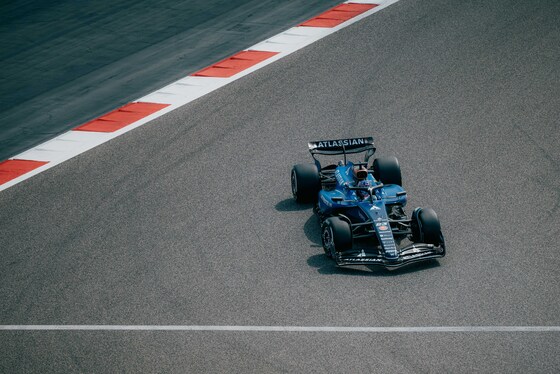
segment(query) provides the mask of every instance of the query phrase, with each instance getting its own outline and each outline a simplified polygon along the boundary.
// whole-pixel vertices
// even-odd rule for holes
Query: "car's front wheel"
[[[338,217],[331,217],[326,219],[322,225],[322,242],[325,253],[328,257],[333,257],[336,252],[344,252],[352,249],[352,232],[350,224],[344,220]]]
[[[438,246],[442,244],[443,242],[440,222],[434,210],[430,208],[416,208],[413,213],[411,218],[412,240],[416,242],[431,244]]]

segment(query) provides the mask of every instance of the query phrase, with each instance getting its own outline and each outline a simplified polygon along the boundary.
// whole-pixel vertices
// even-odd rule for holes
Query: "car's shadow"
[[[318,217],[312,212],[313,204],[299,204],[292,198],[288,198],[277,203],[275,207],[278,212],[286,212],[310,210],[310,217],[305,223],[303,227],[304,232],[308,240],[312,243],[310,247],[314,248],[318,253],[309,257],[307,261],[308,265],[318,269],[319,274],[332,275],[341,274],[359,276],[396,276],[419,271],[424,271],[430,269],[440,267],[438,260],[432,260],[411,264],[401,268],[390,270],[383,267],[367,265],[345,266],[346,267],[337,266],[335,262],[324,254],[322,246],[321,236]]]
[[[309,210],[310,216],[308,220],[305,223],[303,227],[304,232],[310,242],[311,241],[316,246],[322,247],[320,232],[319,220],[312,210],[314,204],[303,204],[297,203],[293,198],[289,198],[276,203],[275,209],[280,212],[289,212]]]
[[[280,212],[290,212],[297,211],[310,210],[314,207],[312,203],[306,204],[297,203],[294,199],[295,198],[288,198],[279,202],[275,205],[275,209]]]

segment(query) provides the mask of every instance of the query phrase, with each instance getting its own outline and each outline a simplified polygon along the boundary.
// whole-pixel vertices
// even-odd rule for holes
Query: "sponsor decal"
[[[361,258],[355,257],[357,258],[345,258],[341,260],[344,262],[369,262],[367,263],[375,262],[379,262],[379,263],[383,262],[383,260],[378,258],[365,258],[359,257]]]
[[[351,146],[358,145],[362,145],[369,144],[366,139],[362,138],[358,138],[356,139],[345,139],[339,140],[325,141],[321,141],[317,142],[317,147],[320,148],[330,148]]]
[[[327,207],[332,207],[332,203],[322,194],[321,195],[321,199],[325,205],[329,206]]]
[[[379,226],[379,230],[384,231],[388,230],[388,226],[382,225],[383,226]]]
[[[339,185],[344,185],[345,182],[344,179],[341,174],[339,169],[336,169],[335,174],[335,178],[336,178]]]
[[[375,205],[371,205],[373,206],[369,209],[372,210],[380,210],[380,208]]]

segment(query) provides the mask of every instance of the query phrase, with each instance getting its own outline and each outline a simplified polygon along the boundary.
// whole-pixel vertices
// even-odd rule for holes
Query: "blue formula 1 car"
[[[293,197],[300,203],[314,203],[314,209],[320,220],[322,243],[326,255],[334,259],[339,266],[357,264],[380,265],[390,269],[421,261],[443,257],[445,253],[445,244],[437,214],[431,208],[416,208],[409,219],[404,210],[407,202],[407,194],[402,187],[402,181],[399,163],[395,157],[376,158],[369,167],[369,161],[376,149],[372,137],[309,142],[308,146],[315,163],[295,165],[291,172],[291,182]],[[323,167],[318,159],[317,155],[343,155],[343,160]],[[348,160],[349,154],[365,153],[364,162],[353,162]]]

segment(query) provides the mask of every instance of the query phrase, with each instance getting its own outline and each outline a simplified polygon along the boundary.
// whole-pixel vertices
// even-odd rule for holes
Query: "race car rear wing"
[[[366,161],[374,154],[376,149],[374,145],[373,137],[364,137],[362,138],[352,138],[332,140],[313,141],[308,143],[309,150],[314,159],[316,154],[325,155],[336,155],[343,154],[346,162],[346,154],[351,154],[363,152],[366,152],[365,161]]]
[[[334,155],[346,153],[348,154],[353,153],[357,153],[375,149],[373,139],[372,137],[366,137],[364,138],[355,138],[331,140],[326,140],[310,142],[308,144],[309,149],[312,154],[321,154]]]

